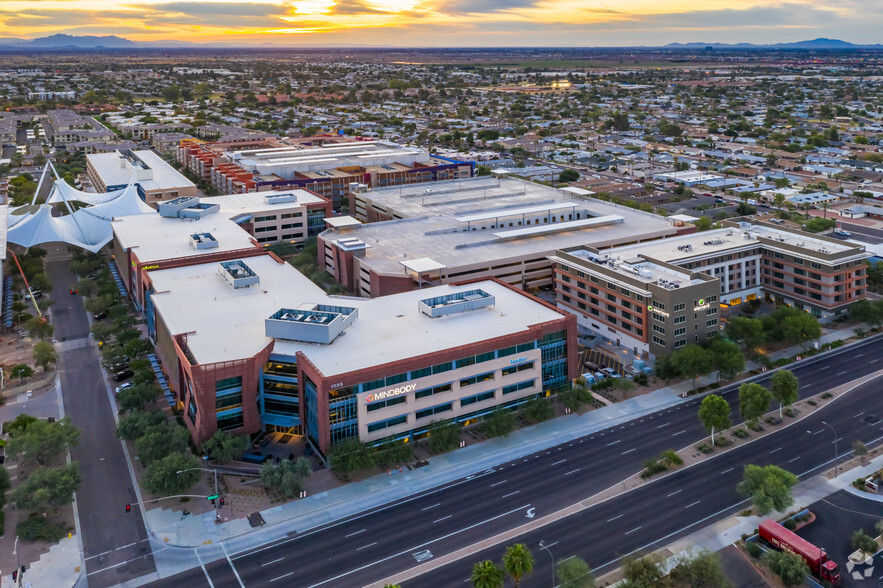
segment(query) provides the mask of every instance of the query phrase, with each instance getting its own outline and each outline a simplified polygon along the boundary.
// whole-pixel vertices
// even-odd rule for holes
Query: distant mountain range
[[[730,44],[720,43],[670,43],[663,48],[686,49],[701,49],[709,47],[717,49],[803,49],[840,50],[863,49],[883,49],[883,45],[879,44],[865,45],[860,45],[836,39],[819,38],[811,40],[789,43],[766,44],[762,45],[747,43]]]
[[[234,44],[198,43],[174,40],[148,41],[135,41],[114,35],[100,36],[87,35],[79,36],[64,34],[55,34],[50,36],[31,39],[0,37],[0,51],[19,51],[23,49],[50,50],[142,49],[159,48],[206,48],[236,46],[240,47],[249,46],[244,44]],[[708,48],[730,50],[789,50],[842,50],[865,49],[883,49],[882,44],[861,45],[835,39],[818,38],[811,40],[789,43],[764,44],[738,43],[734,44],[718,43],[671,43],[660,48],[673,49],[701,50]],[[310,45],[310,47],[371,47],[363,45],[352,45],[331,44],[327,45]],[[253,47],[283,47],[269,44],[254,44]],[[659,48],[642,46],[645,49]]]

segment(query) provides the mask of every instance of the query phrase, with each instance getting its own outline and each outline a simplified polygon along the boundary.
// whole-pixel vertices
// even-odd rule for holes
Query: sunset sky
[[[879,33],[883,24],[883,4],[878,0],[792,0],[784,3],[771,0],[666,0],[258,0],[225,2],[213,0],[0,0],[0,37],[32,38],[61,32],[78,35],[117,35],[138,41],[175,40],[216,43],[300,45],[335,44],[419,46],[592,46],[659,45],[671,42],[743,42],[764,43],[787,42],[823,37],[837,38],[857,43],[883,43]]]

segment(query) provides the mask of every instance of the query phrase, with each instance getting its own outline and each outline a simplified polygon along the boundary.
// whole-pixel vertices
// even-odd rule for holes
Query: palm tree
[[[472,574],[470,579],[475,588],[502,588],[504,581],[504,575],[503,570],[498,567],[491,561],[486,560],[474,565]]]
[[[783,206],[785,202],[785,197],[783,194],[779,193],[774,196],[774,204],[778,209],[782,209]]]
[[[523,544],[520,543],[507,547],[502,559],[503,567],[508,575],[512,577],[515,583],[516,588],[520,585],[520,581],[523,576],[528,575],[532,572],[533,562],[533,558],[529,549]]]

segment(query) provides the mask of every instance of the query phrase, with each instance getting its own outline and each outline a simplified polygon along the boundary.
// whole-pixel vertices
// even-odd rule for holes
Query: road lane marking
[[[446,520],[452,517],[454,515],[448,515],[446,516],[441,518],[434,521],[433,520],[433,524]]]
[[[682,431],[673,434],[670,436],[676,436],[682,434],[686,432],[686,430],[682,430]]]
[[[836,375],[838,376],[843,375],[847,373],[847,371],[841,371],[843,372],[838,372]]]
[[[855,417],[852,418],[857,418],[863,415],[864,413],[864,411],[861,412],[853,416]]]
[[[678,490],[667,495],[667,497],[670,497],[679,493],[683,490],[681,489],[682,490]]]
[[[637,531],[643,527],[640,526],[638,527],[626,532],[625,535],[627,535]]]
[[[627,454],[636,450],[636,448],[631,448],[633,449],[630,449],[621,453],[621,455],[623,455]]]
[[[282,561],[286,558],[282,557],[260,565],[263,567]]]
[[[227,549],[226,543],[222,543],[222,547],[227,561],[237,580],[239,582],[240,588],[245,588],[244,584],[241,579],[241,578],[230,557],[229,553]]]
[[[825,429],[821,430],[820,430],[814,433],[813,434],[813,435],[817,435],[825,431],[823,430]]]
[[[730,468],[721,472],[720,471],[720,475],[722,475],[734,470],[735,468],[736,467],[731,467],[733,468]]]
[[[878,359],[874,359],[869,361],[869,363],[877,363],[875,362],[879,361],[879,357]]]
[[[798,456],[788,461],[788,463],[791,463],[799,459],[800,459],[801,456]]]
[[[344,536],[347,538],[357,535],[366,531],[366,529],[364,529],[357,531]]]
[[[357,551],[360,550],[373,546],[377,544],[377,542],[376,541],[358,548],[357,547]]]
[[[581,468],[577,468],[577,469],[571,471],[564,474],[566,476],[577,472],[580,471]]]
[[[616,441],[609,443],[605,446],[609,446],[608,447],[619,443],[622,441],[620,440],[616,440]]]
[[[210,587],[214,588],[214,585],[199,555],[198,551],[194,550],[194,552],[208,582]],[[116,567],[124,564],[129,562],[125,562],[111,567]],[[94,573],[96,572],[91,572]]]
[[[670,422],[668,422],[661,425],[657,426],[657,429],[659,429],[670,425]]]
[[[498,482],[491,485],[490,487],[495,487],[495,486],[503,484],[507,482],[507,480],[503,480],[503,481]]]
[[[699,500],[695,502],[688,505],[684,507],[686,509],[691,507],[701,502],[701,500]]]
[[[609,523],[625,515],[623,514],[619,514],[621,515],[617,515],[617,516],[607,520],[608,524]]]
[[[859,358],[864,356],[864,354],[858,354],[853,357]]]
[[[552,465],[550,466],[558,465],[567,461],[566,457],[565,459],[560,460],[549,465]]]
[[[825,366],[821,366],[818,368],[820,371],[829,369],[832,366],[828,365],[823,365]]]
[[[287,577],[293,575],[294,572],[293,571],[280,576],[269,580],[269,582],[273,582]]]
[[[449,538],[464,532],[469,531],[483,525],[514,513],[522,511],[531,505],[527,504],[514,509],[461,529],[447,534],[419,545],[411,547],[403,551],[393,554],[381,559],[364,565],[311,585],[307,588],[315,588],[329,583],[333,583],[345,577],[384,562],[425,547],[429,545]]]
[[[440,503],[436,503],[436,504],[426,507],[420,510],[423,511],[429,510],[431,509],[440,506]]]
[[[781,450],[782,448],[783,447],[779,447],[769,452],[769,454],[772,454]]]
[[[519,491],[517,490],[513,492],[503,496],[502,498],[506,498],[512,496],[513,496],[519,493]]]

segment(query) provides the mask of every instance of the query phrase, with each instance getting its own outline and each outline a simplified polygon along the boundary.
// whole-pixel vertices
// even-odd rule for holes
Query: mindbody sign
[[[394,397],[413,391],[416,387],[414,383],[384,391],[368,394],[366,397],[366,402],[370,403],[375,401],[388,399]]]

